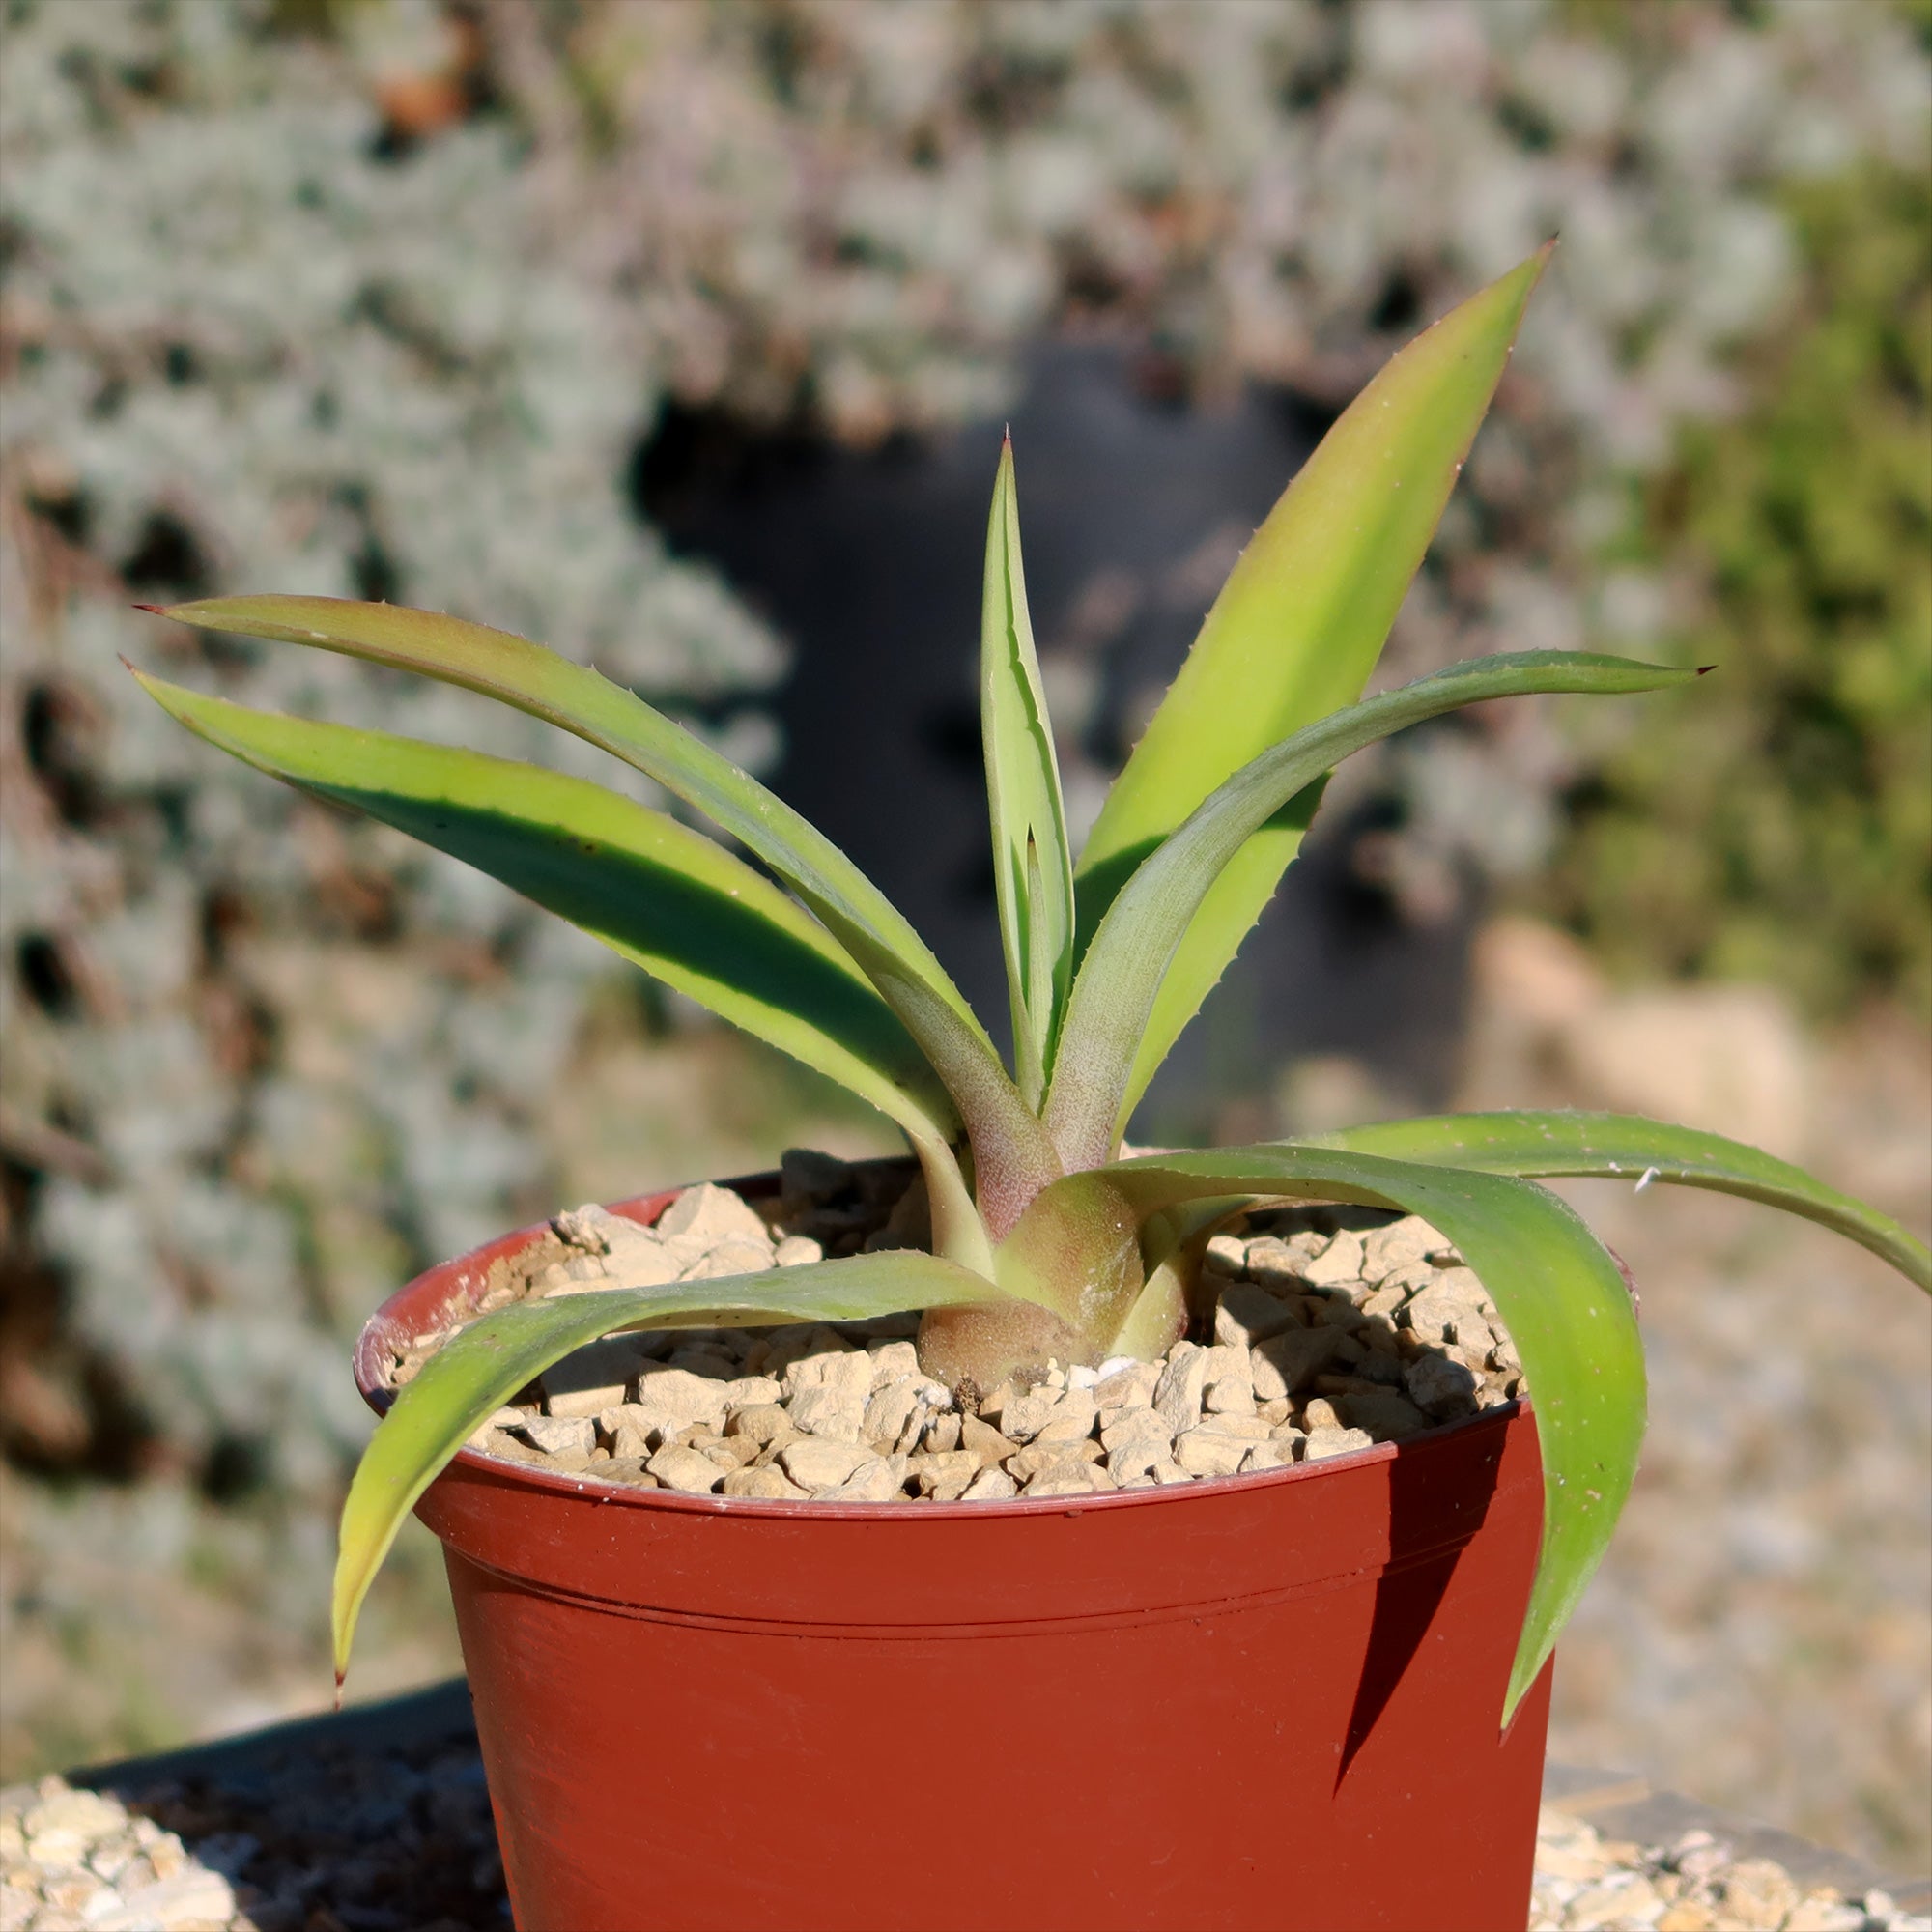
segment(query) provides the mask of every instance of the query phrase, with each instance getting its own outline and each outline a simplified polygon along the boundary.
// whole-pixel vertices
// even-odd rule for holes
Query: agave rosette
[[[919,1160],[932,1211],[932,1253],[875,1253],[743,1276],[512,1304],[460,1329],[398,1393],[357,1469],[345,1508],[333,1607],[338,1674],[365,1594],[408,1510],[483,1419],[541,1371],[599,1336],[698,1315],[722,1323],[850,1320],[918,1308],[922,1366],[944,1381],[991,1385],[1015,1366],[1162,1353],[1182,1328],[1190,1275],[1212,1230],[1253,1205],[1318,1199],[1420,1213],[1454,1241],[1496,1303],[1532,1386],[1546,1485],[1542,1550],[1503,1715],[1530,1686],[1605,1548],[1634,1472],[1646,1401],[1634,1315],[1615,1261],[1540,1177],[1635,1174],[1750,1196],[1838,1229],[1932,1289],[1928,1251],[1886,1217],[1760,1152],[1709,1134],[1614,1116],[1525,1112],[1393,1122],[1297,1142],[1122,1159],[1122,1134],[1147,1084],[1274,892],[1341,757],[1392,733],[1474,702],[1539,693],[1641,694],[1694,674],[1592,653],[1538,651],[1483,657],[1365,699],[1361,696],[1500,376],[1547,250],[1464,303],[1398,355],[1335,425],[1246,548],[1076,860],[1071,850],[1024,590],[1011,449],[1003,452],[988,524],[980,701],[998,906],[1010,998],[1012,1065],[914,929],[843,853],[762,785],[629,691],[536,643],[444,614],[313,597],[246,596],[182,604],[162,614],[210,630],[309,644],[457,684],[549,721],[629,763],[703,815],[757,861],[618,793],[537,767],[377,732],[258,712],[143,676],[156,701],[212,744],[322,799],[360,810],[487,871],[692,999],[844,1085],[895,1122]]]

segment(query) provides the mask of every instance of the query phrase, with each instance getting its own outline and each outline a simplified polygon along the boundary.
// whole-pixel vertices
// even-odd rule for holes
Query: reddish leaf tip
[[[137,602],[130,607],[137,611],[153,614],[166,614],[166,608],[154,604]]]
[[[1700,677],[1707,674],[1718,668],[1715,664],[1697,667],[1695,674]]]

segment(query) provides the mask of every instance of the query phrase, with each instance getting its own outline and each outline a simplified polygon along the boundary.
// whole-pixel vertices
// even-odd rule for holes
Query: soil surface
[[[1445,1236],[1418,1217],[1318,1207],[1240,1216],[1207,1244],[1196,1340],[1179,1336],[1159,1362],[1048,1363],[984,1391],[969,1381],[949,1388],[920,1371],[916,1315],[777,1327],[667,1328],[594,1341],[556,1364],[476,1430],[470,1448],[555,1474],[724,1497],[883,1503],[1073,1495],[1264,1472],[1409,1438],[1512,1401],[1524,1390],[1521,1366],[1482,1285]],[[516,1299],[574,1297],[807,1264],[832,1255],[924,1245],[929,1236],[922,1183],[898,1162],[853,1166],[823,1154],[786,1154],[781,1195],[758,1205],[709,1182],[681,1191],[650,1228],[591,1204],[557,1216],[546,1237],[495,1268],[476,1316]],[[456,1330],[417,1335],[391,1361],[392,1381],[406,1383]]]

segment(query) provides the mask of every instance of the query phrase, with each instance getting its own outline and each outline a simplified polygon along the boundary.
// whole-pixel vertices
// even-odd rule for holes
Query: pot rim
[[[1520,1397],[1399,1441],[1393,1440],[1280,1469],[1083,1495],[1029,1497],[938,1503],[929,1500],[870,1503],[702,1495],[604,1481],[583,1473],[553,1473],[464,1446],[449,1463],[511,1485],[639,1509],[667,1509],[676,1513],[803,1520],[976,1520],[994,1516],[1045,1518],[1083,1515],[1090,1511],[1184,1502],[1191,1497],[1315,1480],[1331,1471],[1353,1470],[1483,1428],[1502,1429],[1533,1404]],[[395,1398],[375,1374],[381,1350],[392,1340],[392,1309],[405,1298],[436,1282],[448,1300],[451,1288],[438,1278],[483,1270],[539,1239],[552,1228],[548,1218],[501,1235],[465,1254],[435,1264],[394,1292],[368,1317],[358,1334],[351,1363],[358,1393],[381,1421]],[[648,1225],[689,1182],[607,1204],[610,1211]],[[780,1175],[770,1171],[712,1182],[753,1199],[777,1192]]]

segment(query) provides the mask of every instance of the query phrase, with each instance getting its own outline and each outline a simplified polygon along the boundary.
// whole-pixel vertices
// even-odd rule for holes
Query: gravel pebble
[[[600,1480],[749,1499],[943,1502],[1059,1494],[1263,1473],[1407,1438],[1508,1401],[1521,1389],[1520,1368],[1480,1282],[1436,1230],[1415,1217],[1385,1218],[1364,1229],[1334,1225],[1332,1208],[1260,1213],[1214,1236],[1206,1278],[1218,1294],[1210,1346],[1180,1339],[1158,1363],[1047,1364],[968,1403],[919,1371],[915,1317],[778,1328],[630,1332],[581,1348],[480,1430],[469,1445],[483,1453]],[[573,1252],[559,1263],[554,1242],[526,1293],[545,1295],[566,1277],[573,1293],[633,1278],[636,1259],[653,1248],[673,1255],[683,1278],[709,1278],[812,1253],[854,1253],[878,1240],[899,1244],[921,1217],[883,1198],[862,1214],[809,1186],[818,1169],[802,1160],[786,1170],[785,1219],[770,1227],[755,1206],[712,1183],[683,1191],[651,1231],[588,1205],[558,1216],[552,1227]],[[412,1374],[441,1340],[419,1336],[398,1375]]]
[[[71,1788],[56,1776],[0,1793],[0,1932],[292,1932],[377,1925],[495,1932],[510,1923],[484,1783],[473,1742],[453,1740],[384,1750],[320,1749],[284,1759],[275,1776],[239,1779],[234,1787],[163,1785],[122,1799]],[[1770,1860],[1740,1857],[1706,1830],[1689,1831],[1668,1846],[1605,1839],[1589,1822],[1547,1804],[1539,1820],[1530,1932],[1932,1932],[1932,1920],[1904,1912],[1882,1890],[1851,1898],[1830,1889],[1805,1889]],[[1071,1460],[1043,1468],[1027,1493],[1076,1495],[1111,1480],[1094,1464]],[[64,1854],[54,1869],[35,1862],[27,1848],[38,1840]],[[737,1473],[782,1479],[774,1469]],[[997,1468],[980,1472],[1012,1488]]]

